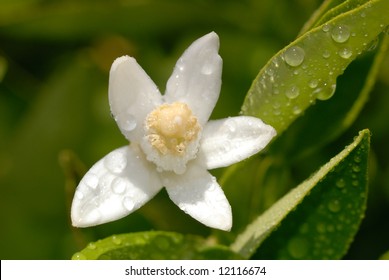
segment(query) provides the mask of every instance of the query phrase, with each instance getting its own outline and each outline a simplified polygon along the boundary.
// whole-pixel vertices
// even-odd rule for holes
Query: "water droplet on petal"
[[[350,35],[350,31],[348,27],[344,25],[338,25],[333,28],[331,32],[331,36],[334,41],[338,43],[343,43],[347,41],[349,39]]]
[[[118,126],[123,130],[128,132],[133,130],[136,128],[137,124],[135,116],[127,112],[121,114],[120,115],[117,119]]]
[[[297,86],[293,86],[288,89],[287,89],[285,93],[286,95],[289,99],[293,99],[298,97],[300,92],[299,93],[299,88]]]
[[[128,196],[123,199],[123,204],[124,208],[128,210],[128,211],[132,211],[134,209],[135,205],[134,199]]]
[[[305,53],[305,52],[301,47],[297,46],[293,46],[289,48],[284,52],[284,59],[287,64],[293,67],[296,67],[300,65],[304,61]]]
[[[83,179],[83,181],[86,185],[92,189],[96,189],[99,183],[99,181],[98,177],[94,174],[86,174]]]
[[[75,193],[75,197],[80,200],[82,200],[84,198],[84,194],[80,191],[78,189]]]
[[[114,193],[119,194],[120,194],[124,193],[127,187],[128,183],[126,180],[120,177],[116,177],[112,182],[111,186]]]
[[[112,152],[105,158],[104,163],[107,169],[114,173],[121,173],[125,168],[127,164],[127,160],[124,153],[120,152]]]
[[[213,65],[210,63],[205,63],[201,69],[201,73],[207,75],[209,75],[213,73],[214,69]]]

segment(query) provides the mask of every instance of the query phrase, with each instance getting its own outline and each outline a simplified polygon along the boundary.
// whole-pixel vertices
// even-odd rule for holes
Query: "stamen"
[[[186,103],[176,102],[171,104],[164,104],[158,107],[147,116],[145,124],[145,140],[142,146],[149,160],[155,163],[164,170],[184,170],[187,162],[195,157],[198,149],[199,138],[201,131],[201,126]]]

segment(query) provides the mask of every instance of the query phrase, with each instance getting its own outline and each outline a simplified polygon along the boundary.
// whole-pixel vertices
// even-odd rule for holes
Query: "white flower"
[[[221,84],[222,60],[218,54],[219,42],[217,34],[212,32],[195,41],[184,53],[178,61],[168,82],[165,95],[161,95],[155,84],[133,58],[124,56],[115,60],[110,71],[109,98],[111,111],[122,133],[130,141],[130,145],[114,150],[99,161],[88,171],[79,184],[74,197],[71,212],[72,224],[77,227],[88,227],[116,220],[125,216],[136,210],[148,201],[164,186],[171,199],[175,203],[185,212],[207,226],[223,230],[231,230],[232,218],[231,208],[221,188],[215,178],[206,170],[230,165],[249,157],[264,148],[276,133],[272,127],[253,117],[241,116],[212,121],[208,121],[219,95]]]

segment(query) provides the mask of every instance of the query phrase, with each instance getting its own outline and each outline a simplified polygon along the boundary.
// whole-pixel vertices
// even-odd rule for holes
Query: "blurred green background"
[[[69,224],[69,207],[75,180],[89,167],[108,152],[127,143],[110,115],[107,96],[109,67],[115,58],[124,54],[133,55],[163,92],[167,81],[176,61],[187,46],[197,38],[211,31],[218,33],[221,43],[220,52],[224,62],[222,92],[212,118],[220,118],[238,114],[245,95],[257,73],[270,57],[294,39],[305,22],[320,4],[321,0],[239,0],[194,0],[188,1],[166,0],[0,0],[0,241],[0,259],[68,259],[88,242],[117,233],[156,229],[206,235],[209,230],[186,216],[162,193],[137,212],[119,221],[89,229],[75,230]],[[298,183],[344,147],[361,128],[370,128],[372,132],[371,184],[367,215],[346,259],[359,259],[376,258],[389,248],[387,215],[389,211],[389,150],[387,146],[389,138],[388,120],[389,112],[386,107],[389,103],[389,60],[387,56],[370,101],[355,124],[344,135],[309,158],[313,162],[301,159],[296,166],[291,166],[290,181]],[[352,71],[349,79],[353,79]]]

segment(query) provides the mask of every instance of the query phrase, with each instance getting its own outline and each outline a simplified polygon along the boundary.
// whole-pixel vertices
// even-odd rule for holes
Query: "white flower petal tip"
[[[257,118],[248,116],[240,116],[217,120],[208,122],[204,129],[202,140],[200,145],[199,160],[204,163],[207,169],[212,169],[221,167],[225,167],[245,159],[261,151],[271,140],[276,134],[275,129],[271,126],[266,124],[261,120]]]
[[[119,128],[123,134],[128,140],[138,142],[142,135],[142,125],[147,113],[162,103],[162,97],[157,87],[154,83],[133,57],[123,56],[116,59],[113,63],[110,71],[109,86],[109,100],[111,111]]]
[[[162,187],[160,180],[156,172],[152,172],[152,168],[149,167],[150,163],[145,160],[139,149],[135,146],[131,147],[125,146],[110,153],[94,165],[83,178],[79,184],[76,190],[72,205],[71,216],[73,226],[78,227],[86,227],[98,225],[119,219],[131,213],[136,210],[153,197]]]
[[[219,38],[215,32],[211,32],[192,43],[179,59],[167,84],[166,93],[164,97],[168,103],[179,101],[188,104],[199,120],[200,124],[205,124],[210,116],[219,96],[221,86],[222,60],[218,53],[219,47]]]
[[[223,191],[215,179],[209,172],[202,168],[192,164],[184,175],[167,177],[164,182],[168,193],[173,202],[177,204],[181,210],[200,222],[209,227],[226,231],[230,231],[232,224],[232,214],[231,207]]]

